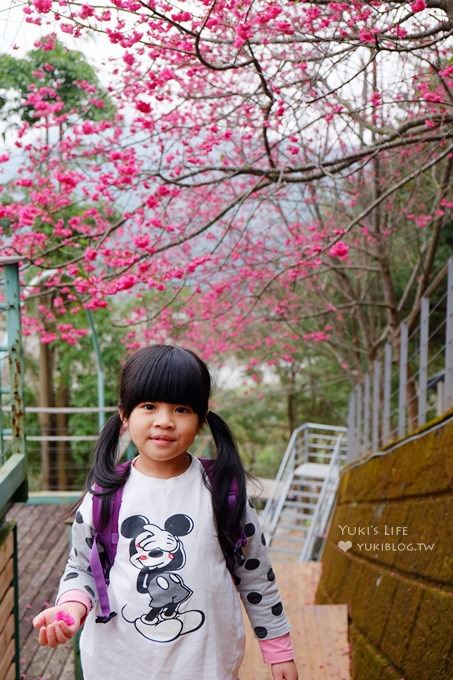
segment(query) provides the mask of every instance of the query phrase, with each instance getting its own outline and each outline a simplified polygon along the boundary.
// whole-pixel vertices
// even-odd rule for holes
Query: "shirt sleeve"
[[[56,600],[57,604],[65,592],[77,590],[88,595],[92,608],[95,604],[97,599],[95,582],[92,574],[89,562],[90,551],[94,538],[94,530],[92,527],[92,497],[88,494],[83,501],[76,513],[72,528],[72,544],[69,557],[64,572],[60,581],[59,589]]]
[[[280,663],[294,660],[294,653],[291,639],[289,633],[277,638],[263,640],[259,640],[259,644],[264,662],[270,664]]]
[[[255,634],[259,640],[272,639],[289,633],[290,627],[286,618],[266,546],[266,541],[259,522],[257,514],[251,502],[248,501],[245,514],[244,532],[247,537],[247,544],[243,549],[244,558],[242,564],[236,566],[233,573],[233,577],[238,591]]]

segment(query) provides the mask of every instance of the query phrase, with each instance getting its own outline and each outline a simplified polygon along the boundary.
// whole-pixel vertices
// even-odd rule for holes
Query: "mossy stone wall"
[[[444,422],[402,442],[391,451],[345,471],[342,476],[337,496],[337,500],[322,560],[323,570],[316,597],[317,603],[347,603],[349,613],[353,679],[358,680],[449,680],[453,677],[452,641],[453,617],[453,419],[449,413]]]

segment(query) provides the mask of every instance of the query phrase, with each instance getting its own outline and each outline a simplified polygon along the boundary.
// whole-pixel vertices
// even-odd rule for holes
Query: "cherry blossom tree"
[[[248,354],[251,370],[255,361],[294,363],[306,343],[317,343],[353,376],[362,370],[362,357],[372,357],[388,331],[393,335],[402,315],[420,298],[439,266],[435,256],[451,210],[452,116],[450,44],[453,27],[453,3],[430,0],[401,1],[299,2],[196,0],[190,3],[161,0],[104,0],[98,3],[57,0],[30,0],[24,9],[28,21],[50,30],[41,47],[52,46],[52,33],[103,36],[117,52],[104,66],[110,73],[108,90],[117,111],[115,120],[84,119],[63,109],[60,92],[37,85],[26,97],[36,116],[35,125],[22,124],[15,143],[28,158],[8,188],[10,198],[2,207],[8,250],[25,256],[35,295],[51,295],[50,332],[35,315],[26,319],[26,332],[40,333],[42,341],[77,341],[77,328],[62,318],[82,305],[93,310],[106,307],[113,298],[137,300],[124,324],[129,345],[172,337],[197,346],[208,359],[239,350]],[[395,290],[395,243],[409,235],[416,245],[407,260],[407,277],[398,296]],[[382,282],[382,297],[366,295],[375,280]],[[61,214],[74,206],[87,206],[66,220]],[[46,131],[48,144],[36,137],[39,130]],[[58,139],[53,131],[64,125],[64,134]],[[81,92],[91,92],[88,83],[80,82]]]

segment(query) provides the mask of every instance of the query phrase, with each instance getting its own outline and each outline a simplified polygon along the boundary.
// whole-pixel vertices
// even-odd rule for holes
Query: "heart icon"
[[[338,547],[343,551],[345,552],[349,550],[352,546],[353,545],[351,541],[339,541],[338,543]]]

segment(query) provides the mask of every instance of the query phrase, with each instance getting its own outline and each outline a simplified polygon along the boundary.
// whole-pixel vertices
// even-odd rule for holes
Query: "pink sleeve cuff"
[[[92,603],[90,597],[85,593],[76,589],[72,589],[74,590],[67,591],[61,595],[57,602],[57,605],[62,604],[66,602],[76,602],[81,604],[85,606],[86,610],[86,614],[83,618],[83,622],[85,620],[86,616],[92,607]]]
[[[289,632],[276,638],[265,640],[258,640],[264,662],[268,664],[280,663],[294,660],[294,654],[291,640]]]

